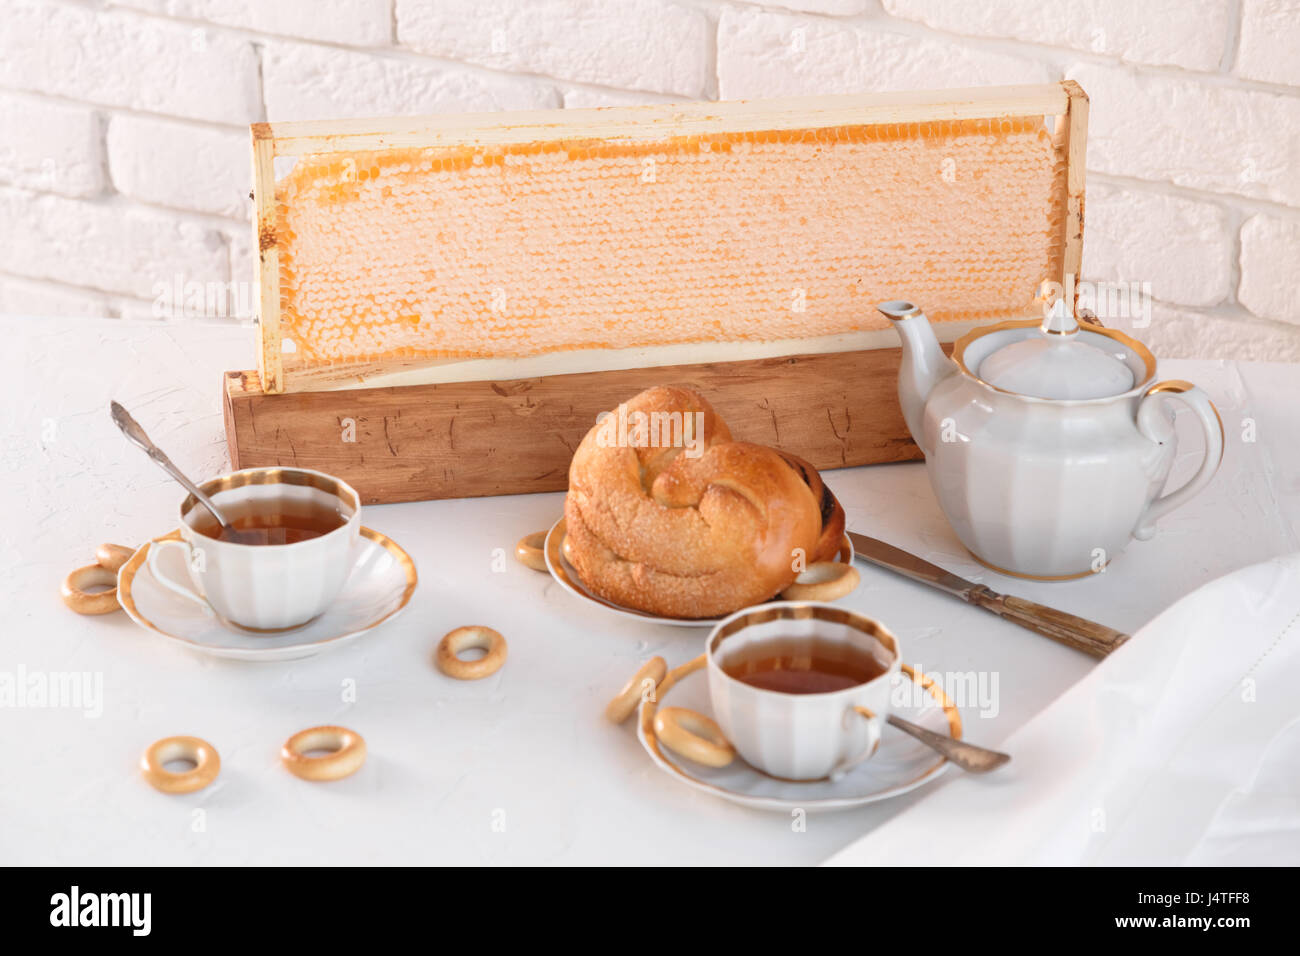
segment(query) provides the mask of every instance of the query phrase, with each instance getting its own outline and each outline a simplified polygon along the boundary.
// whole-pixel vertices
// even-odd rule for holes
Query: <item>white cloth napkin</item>
[[[1209,583],[1171,606],[999,747],[1014,756],[1009,766],[985,776],[955,775],[932,794],[831,858],[828,865],[1168,865],[1193,864],[1300,865],[1300,557],[1299,553],[1246,568]]]

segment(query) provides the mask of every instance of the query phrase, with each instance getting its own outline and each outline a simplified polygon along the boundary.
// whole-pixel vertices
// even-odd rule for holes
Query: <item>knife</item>
[[[859,558],[939,589],[1025,628],[1098,658],[1104,657],[1127,640],[1129,635],[1081,617],[1010,595],[1001,594],[983,585],[978,585],[892,545],[849,530],[848,535]]]

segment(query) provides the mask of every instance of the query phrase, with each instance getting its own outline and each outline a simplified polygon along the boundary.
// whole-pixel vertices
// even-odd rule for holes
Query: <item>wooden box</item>
[[[259,124],[252,128],[259,306],[258,369],[225,374],[225,425],[234,466],[295,465],[336,473],[372,502],[563,490],[571,452],[599,415],[651,384],[684,384],[713,401],[738,438],[780,446],[826,468],[917,458],[896,402],[897,342],[874,303],[900,297],[923,305],[947,343],[975,324],[1036,314],[1041,283],[1076,275],[1081,256],[1087,99],[1076,83],[1039,86],[389,120]]]

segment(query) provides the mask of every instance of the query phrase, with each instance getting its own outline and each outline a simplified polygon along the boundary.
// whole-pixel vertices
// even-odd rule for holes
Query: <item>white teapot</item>
[[[894,300],[877,306],[892,321],[903,342],[898,393],[907,426],[926,457],[927,472],[940,505],[961,541],[980,561],[998,571],[1037,579],[1066,580],[1101,571],[1133,538],[1151,538],[1157,520],[1205,488],[1220,464],[1224,443],[1222,420],[1206,392],[1188,382],[1173,380],[1154,383],[1156,360],[1142,344],[1118,331],[1077,323],[1060,299],[1043,320],[1011,321],[971,330],[955,344],[951,359],[944,354],[926,316],[913,304]],[[1197,415],[1205,436],[1205,456],[1195,476],[1180,489],[1161,496],[1176,454],[1171,399],[1184,403]]]

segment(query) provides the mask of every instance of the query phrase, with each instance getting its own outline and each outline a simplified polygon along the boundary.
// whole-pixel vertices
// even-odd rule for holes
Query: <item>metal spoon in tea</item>
[[[135,419],[115,400],[110,405],[112,419],[129,440],[146,452],[148,456],[191,493],[213,516],[221,526],[221,539],[239,544],[244,533],[233,527],[226,519],[211,499],[174,464],[170,459],[151,439]]]

